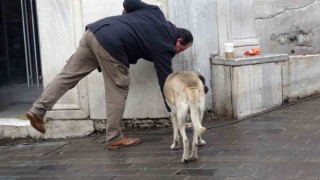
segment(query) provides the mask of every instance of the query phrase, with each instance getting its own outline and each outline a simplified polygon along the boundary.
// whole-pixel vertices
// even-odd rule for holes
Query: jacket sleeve
[[[159,84],[164,101],[166,107],[169,113],[170,112],[172,111],[166,102],[163,91],[163,88],[167,77],[173,72],[172,67],[172,57],[174,57],[169,54],[171,53],[162,53],[164,54],[160,54],[155,60],[154,58],[154,64],[156,71],[159,83]]]
[[[150,5],[141,1],[142,0],[124,0],[123,5],[125,12],[128,13],[141,9],[149,7]]]

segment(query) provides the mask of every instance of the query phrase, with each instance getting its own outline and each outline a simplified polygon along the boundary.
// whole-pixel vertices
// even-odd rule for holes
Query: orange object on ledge
[[[245,52],[244,55],[260,55],[260,53],[261,49],[259,48],[252,48],[252,49]]]

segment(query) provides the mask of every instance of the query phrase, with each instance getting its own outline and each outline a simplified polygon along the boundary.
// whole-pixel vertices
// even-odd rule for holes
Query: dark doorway
[[[31,103],[39,96],[43,89],[42,82],[41,62],[40,60],[38,32],[36,6],[35,0],[0,0],[0,77],[0,118],[4,108],[7,108],[13,106],[19,106],[23,104],[30,108]]]

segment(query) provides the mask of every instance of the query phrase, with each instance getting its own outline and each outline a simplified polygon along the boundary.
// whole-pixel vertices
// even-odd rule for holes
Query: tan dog
[[[171,149],[175,149],[179,148],[179,135],[178,130],[179,130],[183,140],[183,154],[181,162],[185,163],[188,161],[193,161],[198,160],[197,151],[198,145],[205,145],[205,141],[201,139],[201,135],[207,130],[201,125],[205,106],[205,93],[209,90],[205,84],[205,80],[203,76],[198,72],[194,71],[182,71],[170,74],[166,80],[164,87],[164,95],[167,102],[171,109],[171,117],[173,129],[173,144],[171,145]],[[187,117],[190,112],[191,120],[193,124],[193,134],[192,151],[189,157],[189,141],[187,137],[186,132],[185,126]]]

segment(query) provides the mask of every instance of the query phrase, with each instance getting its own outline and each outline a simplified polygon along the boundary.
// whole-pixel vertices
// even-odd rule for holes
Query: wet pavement
[[[153,130],[126,131],[131,136],[143,138],[143,143],[137,146],[110,151],[105,149],[104,134],[94,134],[88,137],[53,141],[49,141],[0,147],[0,179],[105,179],[119,180],[124,179],[164,179],[168,180],[181,179],[187,180],[200,179],[216,179],[220,180],[245,179],[320,179],[320,97],[246,119],[232,124],[230,120],[217,119],[209,122],[204,122],[205,126],[209,128],[202,138],[208,143],[204,146],[199,148],[199,160],[181,165],[182,149],[171,151],[170,146],[172,142],[172,130],[168,128]],[[190,141],[193,133],[188,131]],[[226,125],[218,126],[225,123]]]

